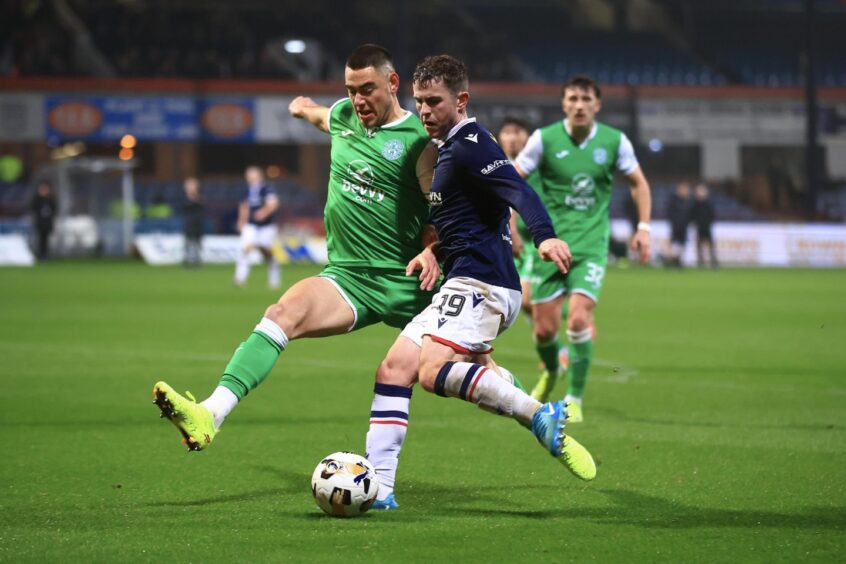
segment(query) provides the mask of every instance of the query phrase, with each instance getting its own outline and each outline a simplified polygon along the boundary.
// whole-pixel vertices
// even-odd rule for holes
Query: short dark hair
[[[568,88],[575,88],[587,90],[593,90],[596,98],[601,99],[601,91],[598,83],[588,76],[584,75],[577,75],[572,77],[562,86],[561,93],[562,98],[564,97],[565,93]]]
[[[511,116],[506,116],[501,123],[498,131],[502,131],[506,126],[512,125],[524,130],[528,132],[530,131],[528,124],[523,120],[517,117]]]
[[[370,67],[376,69],[380,69],[386,66],[392,70],[394,70],[391,53],[385,48],[379,45],[373,44],[364,44],[355,49],[348,57],[345,65],[352,70],[358,70]]]
[[[469,82],[467,68],[463,62],[449,55],[444,54],[440,55],[427,57],[416,66],[412,77],[413,83],[426,87],[433,82],[442,82],[452,93],[456,94],[462,91],[467,91]]]

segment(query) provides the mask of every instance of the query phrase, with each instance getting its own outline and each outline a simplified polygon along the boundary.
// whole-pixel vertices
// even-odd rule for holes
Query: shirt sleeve
[[[461,143],[459,151],[453,151],[460,165],[473,180],[519,213],[533,237],[536,247],[545,240],[556,237],[550,218],[538,195],[517,172],[513,165],[495,142],[480,134],[478,147],[469,145],[469,143]]]
[[[263,194],[263,198],[265,202],[278,199],[278,198],[273,188],[269,186],[264,186],[262,189]]]
[[[635,171],[639,166],[632,143],[624,133],[621,133],[621,136],[617,159],[615,165],[618,171],[625,175],[628,175]]]
[[[327,131],[331,134],[332,123],[333,119],[333,115],[337,106],[350,98],[342,98],[337,100],[328,108],[328,112],[326,120]]]
[[[516,158],[515,162],[527,176],[536,170],[539,165],[543,152],[543,144],[540,130],[538,129],[532,133],[523,149]]]

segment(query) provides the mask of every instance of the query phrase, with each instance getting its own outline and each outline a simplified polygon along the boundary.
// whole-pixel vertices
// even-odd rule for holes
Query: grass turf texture
[[[553,561],[842,561],[846,529],[846,271],[719,270],[707,271],[610,270],[598,315],[599,339],[585,409],[587,423],[570,429],[600,461],[598,480],[586,485],[570,475],[539,448],[523,428],[455,400],[445,400],[416,389],[397,492],[402,511],[342,520],[324,517],[311,500],[308,478],[322,456],[342,448],[363,453],[374,370],[397,332],[381,326],[346,336],[294,342],[266,381],[233,414],[209,451],[186,454],[176,432],[151,403],[151,385],[160,378],[203,399],[212,388],[231,353],[277,295],[264,288],[264,270],[255,271],[248,290],[230,286],[231,268],[153,268],[134,263],[59,263],[28,269],[0,269],[0,349],[4,366],[0,436],[4,450],[0,474],[0,561],[20,561],[530,561],[539,557]],[[537,373],[529,327],[522,318],[496,342],[496,357],[531,386]],[[317,269],[291,266],[283,274],[289,284]]]

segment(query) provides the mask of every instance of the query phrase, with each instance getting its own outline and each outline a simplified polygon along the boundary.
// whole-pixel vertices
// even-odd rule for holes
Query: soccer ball
[[[319,462],[312,475],[312,492],[319,507],[328,514],[337,517],[350,517],[359,515],[369,510],[376,498],[378,491],[378,483],[375,470],[372,465],[366,458],[351,452],[334,452]]]

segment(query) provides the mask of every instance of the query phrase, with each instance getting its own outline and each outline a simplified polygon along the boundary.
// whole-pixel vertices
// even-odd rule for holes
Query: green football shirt
[[[557,236],[567,242],[576,257],[607,252],[610,232],[609,210],[615,169],[627,175],[635,171],[638,165],[631,143],[621,131],[597,122],[583,143],[577,144],[570,135],[565,120],[537,129],[515,161],[525,173],[539,173],[541,186],[539,193],[552,219]]]
[[[400,119],[377,128],[367,129],[359,121],[350,100],[346,98],[337,102],[330,108],[329,131],[331,138],[331,161],[327,199],[324,214],[329,261],[330,265],[381,268],[402,268],[421,251],[421,230],[428,217],[429,209],[417,175],[418,160],[431,141],[417,118],[410,112]]]
[[[533,245],[533,237],[521,216],[518,215],[516,222],[518,233],[524,241],[524,245]],[[541,185],[540,175],[535,171],[526,178],[526,182],[537,192],[540,194],[542,186]]]

